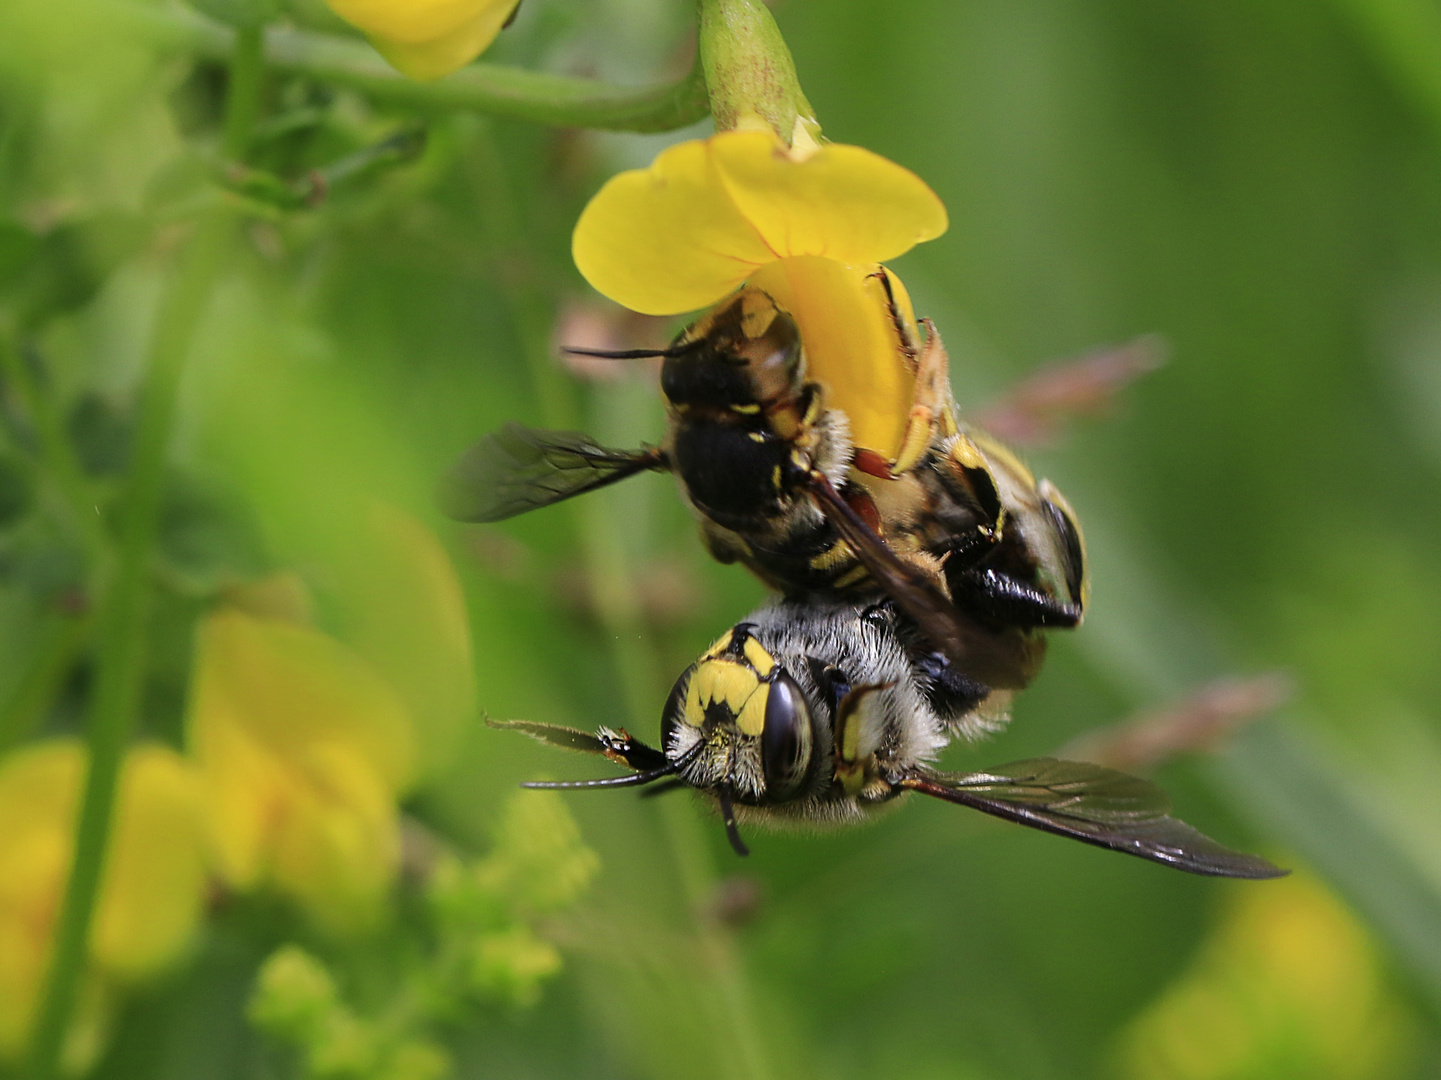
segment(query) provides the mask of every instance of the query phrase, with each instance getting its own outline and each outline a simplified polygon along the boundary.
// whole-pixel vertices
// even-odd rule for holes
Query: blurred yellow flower
[[[409,710],[414,724],[418,775],[427,777],[455,762],[458,743],[475,717],[475,691],[472,664],[472,644],[463,590],[455,568],[435,534],[417,520],[387,504],[376,503],[366,508],[364,527],[358,530],[341,568],[337,591],[342,637],[393,686]]]
[[[851,266],[866,266],[895,258],[921,242],[940,236],[947,227],[946,209],[934,192],[912,172],[860,147],[830,143],[788,147],[769,129],[727,131],[667,148],[647,169],[622,172],[608,181],[584,209],[573,233],[573,258],[582,275],[602,294],[635,311],[656,316],[707,308],[769,263],[794,256],[823,256]]]
[[[1408,1073],[1405,1064],[1414,1049],[1413,1026],[1400,998],[1386,983],[1381,964],[1360,923],[1318,884],[1299,875],[1286,880],[1234,890],[1234,907],[1186,973],[1134,1022],[1123,1041],[1121,1075],[1129,1080],[1254,1080],[1277,1076],[1309,1077],[1313,1080],[1379,1080]]]
[[[326,0],[338,15],[366,33],[377,50],[398,70],[413,79],[429,80],[441,77],[469,63],[489,47],[518,6],[519,0]]]
[[[167,748],[149,744],[129,751],[121,773],[112,838],[90,938],[91,973],[66,1059],[81,1067],[100,1049],[108,986],[146,979],[179,958],[195,931],[204,898],[206,876],[195,770],[185,760]],[[86,751],[77,739],[61,739],[32,744],[0,761],[0,1058],[13,1060],[24,1050],[47,969],[52,934],[72,855],[72,831],[85,771]]]
[[[316,921],[337,932],[360,928],[373,920],[396,869],[400,849],[396,801],[414,779],[416,752],[411,716],[397,691],[351,649],[316,629],[223,608],[207,617],[200,628],[187,734],[203,776],[206,815],[218,870],[227,884],[242,891],[268,885],[299,902]]]
[[[648,168],[614,176],[586,206],[574,231],[572,247],[575,264],[594,288],[622,305],[650,315],[674,314],[709,306],[743,283],[762,289],[795,317],[806,347],[809,375],[827,388],[826,404],[848,414],[853,442],[892,458],[898,450],[913,391],[913,377],[905,366],[879,264],[945,232],[948,223],[944,204],[924,182],[907,170],[861,147],[804,140],[788,149],[771,130],[742,129],[665,149]],[[908,297],[894,276],[890,277],[903,323],[914,322]]]

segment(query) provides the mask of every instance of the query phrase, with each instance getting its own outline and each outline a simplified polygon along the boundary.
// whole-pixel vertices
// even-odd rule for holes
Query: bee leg
[[[913,326],[901,311],[895,292],[896,279],[885,267],[881,267],[868,277],[878,281],[885,297],[887,312],[897,337],[897,341],[905,359],[908,370],[915,370],[921,350],[921,345],[916,336]]]
[[[885,718],[878,692],[894,684],[867,684],[854,687],[842,698],[836,710],[835,733],[836,778],[850,796],[858,795],[876,775],[874,756],[885,730]]]
[[[972,566],[946,575],[953,601],[959,606],[994,624],[1014,628],[1075,628],[1082,621],[1083,609],[1080,604],[1060,599],[1004,572]]]
[[[911,411],[900,449],[890,470],[893,477],[902,475],[916,466],[925,455],[937,434],[949,437],[957,432],[950,399],[949,359],[937,329],[929,320],[922,320],[927,336],[918,361]]]

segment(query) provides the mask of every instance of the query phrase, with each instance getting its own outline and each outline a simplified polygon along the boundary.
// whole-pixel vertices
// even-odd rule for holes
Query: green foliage
[[[434,1038],[436,1026],[462,1024],[477,1017],[476,1006],[533,1007],[540,1001],[542,986],[561,972],[562,960],[554,944],[538,930],[534,920],[575,905],[600,867],[595,853],[584,845],[575,822],[555,793],[537,792],[512,795],[487,856],[468,859],[448,850],[428,851],[418,920],[394,931],[406,943],[385,993],[363,1013],[347,1003],[328,965],[296,944],[282,945],[262,964],[248,1008],[249,1020],[267,1037],[294,1050],[301,1076],[311,1080],[435,1080],[451,1074],[449,1056]]]

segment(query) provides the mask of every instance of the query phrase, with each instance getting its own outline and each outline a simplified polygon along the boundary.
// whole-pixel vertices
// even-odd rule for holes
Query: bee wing
[[[1202,875],[1256,879],[1279,877],[1286,873],[1262,858],[1229,850],[1170,814],[1169,799],[1159,787],[1145,780],[1090,763],[1043,758],[1015,762],[988,772],[956,774],[916,768],[893,780],[900,788],[918,791],[1018,823]]]
[[[1018,630],[993,631],[971,620],[952,603],[922,570],[903,561],[837,491],[824,475],[817,473],[812,476],[811,491],[823,513],[850,546],[878,584],[919,627],[924,636],[950,659],[958,671],[994,689],[1021,689],[1030,682],[1039,669],[1045,648],[1044,638]]]
[[[648,470],[664,470],[668,467],[665,456],[659,449],[620,450],[603,447],[583,433],[532,429],[511,423],[481,439],[462,454],[443,479],[439,493],[440,508],[449,516],[466,522],[494,522],[570,498]]]

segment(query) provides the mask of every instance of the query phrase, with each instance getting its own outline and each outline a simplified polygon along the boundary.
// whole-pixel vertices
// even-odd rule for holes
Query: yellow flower
[[[624,172],[609,180],[583,211],[573,235],[573,255],[580,272],[600,292],[628,308],[651,315],[677,314],[710,306],[770,262],[794,256],[822,256],[857,267],[887,261],[946,231],[948,215],[936,194],[913,173],[861,147],[830,143],[789,149],[769,130],[736,130],[678,144],[662,152],[648,169]]]
[[[83,1066],[99,1049],[107,1011],[106,987],[146,979],[178,959],[191,939],[201,911],[205,888],[204,844],[199,823],[197,778],[191,766],[170,749],[152,745],[131,749],[122,768],[110,850],[90,936],[90,975],[67,1053],[69,1064]],[[77,739],[59,739],[26,746],[0,762],[0,1058],[15,1059],[25,1048],[47,968],[54,925],[72,857],[72,831],[85,771],[86,751]]]
[[[583,210],[571,245],[576,265],[593,287],[616,302],[647,315],[678,314],[712,305],[744,282],[764,290],[796,318],[806,348],[811,377],[827,386],[827,405],[848,413],[854,442],[892,457],[898,448],[914,383],[901,358],[895,325],[878,274],[879,264],[945,232],[948,215],[936,194],[913,173],[863,148],[801,139],[788,149],[771,130],[743,129],[680,144],[663,151],[648,169],[624,172],[611,179]],[[903,321],[912,321],[909,300],[893,277]]]
[[[413,781],[416,752],[411,717],[398,693],[351,649],[317,630],[224,608],[206,617],[200,629],[188,725],[189,742],[202,771],[208,827],[219,871],[226,882],[240,891],[268,885],[298,901],[319,923],[341,932],[370,923],[394,874],[400,849],[396,800]]]
[[[394,687],[409,710],[415,727],[419,775],[428,776],[454,764],[459,741],[475,718],[475,692],[472,665],[472,646],[463,590],[455,568],[435,534],[418,521],[387,504],[376,503],[366,508],[363,522],[337,571],[337,598],[341,613],[341,635]]]
[[[366,33],[377,50],[398,70],[413,79],[429,80],[441,77],[469,63],[489,47],[513,13],[520,0],[327,0],[334,12]]]
[[[1409,1014],[1385,978],[1383,967],[1361,924],[1317,883],[1300,876],[1234,891],[1231,911],[1183,975],[1131,1024],[1121,1046],[1120,1074],[1130,1080],[1236,1080],[1264,1076],[1304,1076],[1322,1080],[1376,1080],[1408,1073],[1407,1061],[1414,1051],[1414,1032]]]

